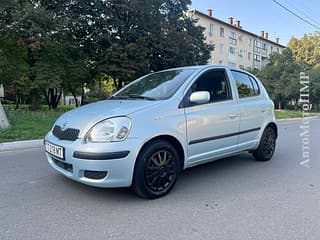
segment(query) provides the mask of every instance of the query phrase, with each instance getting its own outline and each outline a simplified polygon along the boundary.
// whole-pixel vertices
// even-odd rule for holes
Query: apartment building
[[[280,38],[276,38],[275,41],[270,40],[268,32],[262,31],[260,35],[257,35],[243,29],[239,20],[235,20],[231,17],[225,22],[214,17],[210,8],[207,14],[194,9],[187,12],[188,16],[198,20],[197,24],[205,28],[205,33],[207,44],[215,45],[215,49],[211,53],[211,58],[209,61],[210,64],[222,64],[240,68],[243,69],[251,69],[256,68],[260,69],[267,64],[270,53],[276,52],[280,53],[286,47],[279,43]]]

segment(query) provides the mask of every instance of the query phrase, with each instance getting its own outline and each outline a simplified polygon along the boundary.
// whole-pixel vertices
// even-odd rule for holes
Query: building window
[[[221,60],[220,59],[219,64],[223,64],[223,61]]]
[[[261,52],[263,55],[267,55],[268,53],[267,44],[263,43],[262,46],[262,48]]]
[[[261,61],[261,56],[256,54],[254,54],[254,61],[259,62]]]
[[[220,37],[224,37],[224,28],[222,27],[220,27]]]
[[[241,44],[243,41],[243,35],[239,35],[238,39]]]
[[[242,59],[243,58],[245,54],[245,50],[240,50],[239,55]]]
[[[210,24],[210,28],[209,31],[212,35],[214,32],[214,24]]]
[[[250,39],[252,38],[248,39],[248,45],[251,46],[252,46],[252,39]]]
[[[223,44],[219,44],[219,49],[221,54],[223,54],[224,50],[224,45]]]
[[[235,55],[235,48],[234,47],[230,47],[229,49],[229,53],[232,55]]]
[[[210,40],[209,43],[209,45],[214,46],[214,41]]]
[[[277,53],[281,53],[280,52],[279,48],[275,49],[277,50]]]
[[[261,42],[257,40],[254,40],[254,52],[259,53],[260,53],[261,46]]]
[[[271,46],[270,49],[271,55],[273,52],[273,46]]]
[[[252,53],[250,52],[248,52],[248,60],[251,60],[252,56]]]
[[[229,34],[229,43],[235,45],[237,44],[237,36],[235,32],[230,31]]]

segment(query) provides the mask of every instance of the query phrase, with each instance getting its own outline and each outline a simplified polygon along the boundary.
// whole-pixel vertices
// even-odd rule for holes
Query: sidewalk
[[[35,148],[39,148],[43,146],[43,139],[37,139],[39,140],[34,140],[20,141],[10,142],[0,143],[0,152],[17,150],[30,149]]]

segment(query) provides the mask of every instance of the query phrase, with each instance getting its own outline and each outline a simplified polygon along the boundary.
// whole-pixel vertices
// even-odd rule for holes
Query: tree
[[[7,71],[0,73],[9,81],[11,86],[17,86],[27,92],[31,99],[31,109],[38,109],[40,93],[44,95],[49,108],[56,108],[62,91],[69,92],[75,96],[81,94],[84,100],[84,87],[94,86],[97,78],[101,73],[112,77],[116,90],[134,79],[151,71],[156,71],[171,67],[190,65],[205,64],[209,57],[211,47],[204,43],[203,28],[196,26],[194,21],[184,15],[191,0],[115,0],[111,1],[99,0],[64,0],[2,0],[0,4],[0,39],[4,36],[10,36],[19,46],[21,53],[15,56],[24,68],[14,73]],[[0,64],[6,62],[5,55],[0,53]],[[2,45],[4,49],[11,44],[9,38],[2,39],[9,42]],[[23,94],[16,89],[17,96]]]
[[[295,60],[306,68],[310,69],[316,65],[320,64],[320,32],[317,32],[313,35],[304,35],[304,37],[300,39],[293,37],[288,44],[288,48],[291,49],[292,52]]]
[[[300,80],[299,78],[302,68],[299,64],[295,62],[294,57],[290,49],[284,49],[281,54],[275,53],[270,56],[269,63],[259,72],[258,76],[263,82],[267,89],[271,97],[277,105],[278,108],[280,109],[287,106],[290,101],[294,104],[297,109],[298,105],[300,85]]]
[[[52,30],[52,15],[42,7],[39,1],[31,0],[21,0],[19,1],[13,1],[13,5],[9,4],[3,11],[4,15],[2,19],[1,17],[0,23],[3,27],[1,30],[0,34],[8,34],[19,40],[25,48],[27,53],[24,59],[28,66],[28,71],[24,73],[24,79],[28,79],[28,86],[30,91],[31,103],[31,109],[35,110],[39,108],[39,87],[36,78],[36,73],[34,69],[37,58],[37,53],[39,49],[41,49],[43,40]]]
[[[320,70],[320,66],[316,66],[318,67],[315,67],[308,72],[308,74],[310,81],[310,101],[312,104],[313,108],[317,111],[319,111],[320,109]]]
[[[18,108],[22,97],[29,94],[30,90],[31,83],[28,78],[29,68],[27,63],[25,60],[27,57],[27,52],[22,41],[19,39],[9,34],[5,34],[0,37],[0,82],[5,85],[7,95],[14,95],[16,103],[16,108]]]
[[[190,3],[190,0],[168,0],[164,1],[152,0],[147,1],[125,0],[116,0],[109,3],[108,27],[110,35],[111,46],[106,51],[106,58],[101,63],[100,67],[103,72],[114,77],[116,89],[118,89],[138,77],[151,71],[155,71],[162,70],[166,68],[207,63],[210,53],[211,47],[204,43],[203,29],[194,25],[191,19],[185,16],[184,12]]]

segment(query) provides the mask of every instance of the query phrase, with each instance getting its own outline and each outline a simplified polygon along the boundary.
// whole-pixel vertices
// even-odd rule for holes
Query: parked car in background
[[[131,186],[138,195],[144,198],[158,198],[168,193],[173,187],[181,171],[190,167],[237,154],[244,151],[250,151],[258,161],[266,161],[272,158],[275,151],[276,141],[278,133],[274,113],[274,106],[261,82],[253,75],[245,71],[224,66],[214,65],[197,66],[177,68],[149,74],[138,79],[114,94],[110,99],[86,105],[68,112],[59,117],[52,128],[45,137],[45,145],[46,155],[50,165],[56,170],[67,177],[79,182],[96,187],[127,187]]]

